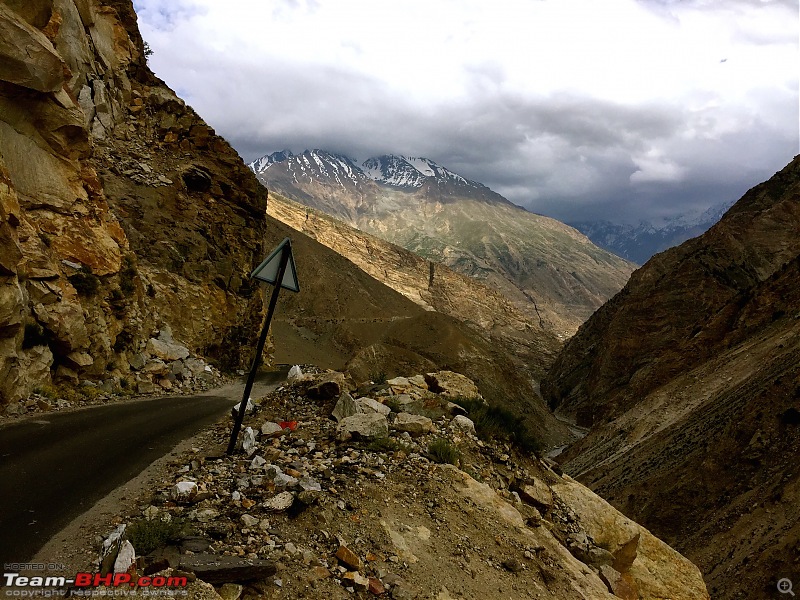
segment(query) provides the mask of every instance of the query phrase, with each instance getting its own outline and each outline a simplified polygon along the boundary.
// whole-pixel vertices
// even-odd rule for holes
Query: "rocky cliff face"
[[[169,324],[176,339],[194,351],[233,364],[241,359],[229,343],[247,336],[243,321],[256,319],[262,302],[254,288],[242,284],[242,277],[261,256],[266,194],[232,149],[147,68],[131,2],[88,0],[10,0],[0,3],[0,345],[0,398],[4,403],[23,396],[50,379],[76,381],[80,378],[120,380],[129,375],[128,354],[138,352],[155,331]]]
[[[700,565],[714,598],[739,598],[772,592],[778,579],[797,575],[796,553],[800,550],[800,518],[796,453],[800,443],[800,334],[800,236],[800,156],[770,180],[752,189],[707,234],[657,256],[635,274],[624,290],[596,313],[567,345],[542,386],[550,405],[592,427],[589,434],[562,457],[567,470]]]

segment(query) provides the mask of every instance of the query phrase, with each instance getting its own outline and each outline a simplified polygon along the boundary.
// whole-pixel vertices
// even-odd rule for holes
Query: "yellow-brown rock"
[[[604,500],[579,483],[565,476],[565,482],[552,486],[553,492],[577,514],[580,525],[598,546],[615,554],[637,536],[640,536],[635,558],[626,571],[634,580],[640,599],[680,598],[684,600],[707,600],[709,596],[699,569],[687,559],[632,520],[628,519]]]
[[[262,302],[254,287],[242,285],[246,275],[261,258],[266,193],[233,150],[147,68],[132,3],[91,0],[1,0],[0,5],[0,405],[20,398],[60,373],[68,379],[105,377],[110,370],[122,378],[129,372],[128,353],[140,351],[153,332],[168,324],[191,352],[213,356],[229,367],[248,362],[241,349],[257,328]],[[181,175],[189,168],[205,174],[203,190]],[[198,154],[195,137],[217,154]],[[182,148],[160,146],[167,132]],[[148,117],[130,121],[130,109],[138,107]]]

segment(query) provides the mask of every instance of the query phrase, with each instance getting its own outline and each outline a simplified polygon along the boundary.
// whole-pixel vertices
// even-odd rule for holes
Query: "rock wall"
[[[779,579],[796,574],[800,545],[800,478],[797,468],[797,449],[800,443],[800,252],[800,156],[796,158],[768,181],[753,188],[706,234],[654,257],[635,274],[624,291],[600,309],[565,347],[541,388],[552,406],[592,427],[588,434],[558,457],[564,469],[700,566],[713,597],[723,600],[770,595]]]
[[[229,366],[243,362],[239,349],[255,329],[262,303],[256,288],[243,283],[244,276],[261,257],[266,193],[230,146],[148,70],[132,2],[88,0],[8,0],[0,3],[0,405],[19,398],[51,380],[120,379],[129,376],[128,358],[144,349],[147,340],[165,325],[194,353],[208,355]]]

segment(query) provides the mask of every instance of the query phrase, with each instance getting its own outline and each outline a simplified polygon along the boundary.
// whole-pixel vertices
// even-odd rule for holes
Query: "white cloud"
[[[692,197],[708,203],[727,199],[710,196],[741,192],[783,166],[798,150],[798,7],[790,1],[732,0],[497,0],[406,0],[392,3],[363,0],[135,0],[143,35],[155,52],[150,65],[248,159],[281,148],[325,147],[362,158],[374,153],[395,152],[428,156],[507,195],[511,200],[563,218],[611,202],[637,214],[623,215],[633,221],[663,207],[666,194],[680,207]]]

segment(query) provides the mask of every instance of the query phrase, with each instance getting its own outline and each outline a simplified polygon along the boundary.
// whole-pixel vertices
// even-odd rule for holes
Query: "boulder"
[[[256,450],[258,446],[256,439],[256,434],[254,430],[250,427],[246,427],[242,433],[242,448],[246,455],[249,456],[253,454]]]
[[[387,416],[391,413],[391,408],[388,406],[371,398],[360,398],[356,401],[356,405],[360,408],[360,412],[366,413],[375,412]]]
[[[5,4],[0,4],[0,80],[6,81],[41,92],[54,92],[61,89],[65,82],[65,64],[51,43],[43,33],[31,26]]]
[[[137,353],[132,356],[129,360],[129,364],[132,369],[137,371],[143,369],[147,363],[148,359],[148,355],[144,353]]]
[[[114,573],[123,573],[127,572],[135,560],[136,556],[135,550],[132,544],[129,540],[125,540],[121,543],[113,568]]]
[[[165,361],[174,361],[188,358],[190,353],[187,347],[174,342],[166,342],[160,339],[150,338],[147,343],[146,349],[149,354]]]
[[[157,386],[148,378],[138,379],[136,385],[137,393],[142,394],[151,394],[157,392]]]
[[[303,373],[301,368],[299,365],[295,365],[290,368],[287,377],[287,381],[291,381],[298,380],[303,378]]]
[[[409,383],[419,388],[424,389],[428,389],[428,385],[426,381],[424,376],[419,374],[412,377],[408,378]]]
[[[276,436],[282,433],[283,429],[280,425],[274,422],[267,421],[262,424],[261,428],[261,432],[263,436]]]
[[[264,502],[264,506],[267,510],[276,511],[283,511],[290,508],[294,501],[294,496],[290,491],[285,491],[278,494],[272,498]]]
[[[179,569],[192,572],[202,581],[212,584],[233,583],[259,580],[267,578],[275,574],[277,569],[274,563],[260,559],[246,559],[237,557],[206,554],[196,554],[192,555],[181,555]]]
[[[339,396],[342,392],[342,388],[340,382],[332,379],[320,382],[310,387],[307,392],[309,397],[316,400],[328,400]]]
[[[440,371],[433,373],[427,373],[424,377],[430,391],[452,398],[461,397],[466,397],[471,398],[480,396],[479,390],[472,380],[458,373],[450,371]]]
[[[335,555],[339,562],[345,566],[348,567],[354,571],[359,571],[363,567],[361,559],[352,551],[344,545],[340,545]]]
[[[460,414],[455,416],[452,420],[450,424],[454,429],[460,430],[466,433],[475,434],[475,426],[473,421],[465,416]]]
[[[392,425],[393,429],[403,432],[407,432],[413,436],[418,436],[434,432],[435,428],[431,419],[423,416],[406,413],[399,413],[394,421]]]
[[[531,482],[525,484],[519,487],[518,492],[522,500],[527,503],[543,508],[547,509],[551,507],[553,503],[552,493],[549,486],[537,478],[533,478]]]
[[[181,503],[189,502],[198,494],[198,487],[196,482],[192,481],[180,481],[173,486],[170,491],[170,497],[173,501]]]
[[[599,577],[607,586],[610,592],[623,600],[639,600],[639,595],[634,582],[629,580],[630,578],[625,576],[610,566],[605,565],[600,567],[599,572]]]
[[[687,559],[653,535],[646,529],[623,515],[604,500],[585,487],[564,475],[562,482],[551,486],[552,492],[568,505],[578,516],[579,524],[598,546],[615,555],[615,563],[618,557],[621,565],[631,563],[627,572],[642,598],[679,598],[687,600],[707,600],[709,596],[699,569]],[[639,534],[636,555],[631,561],[633,540]]]
[[[342,419],[361,413],[365,412],[361,406],[356,403],[356,402],[348,392],[343,392],[340,396],[331,414],[331,415],[337,422],[341,422]]]
[[[341,441],[346,441],[354,437],[370,439],[387,437],[389,433],[387,418],[378,413],[363,413],[344,418],[339,424],[337,431],[337,438]]]

